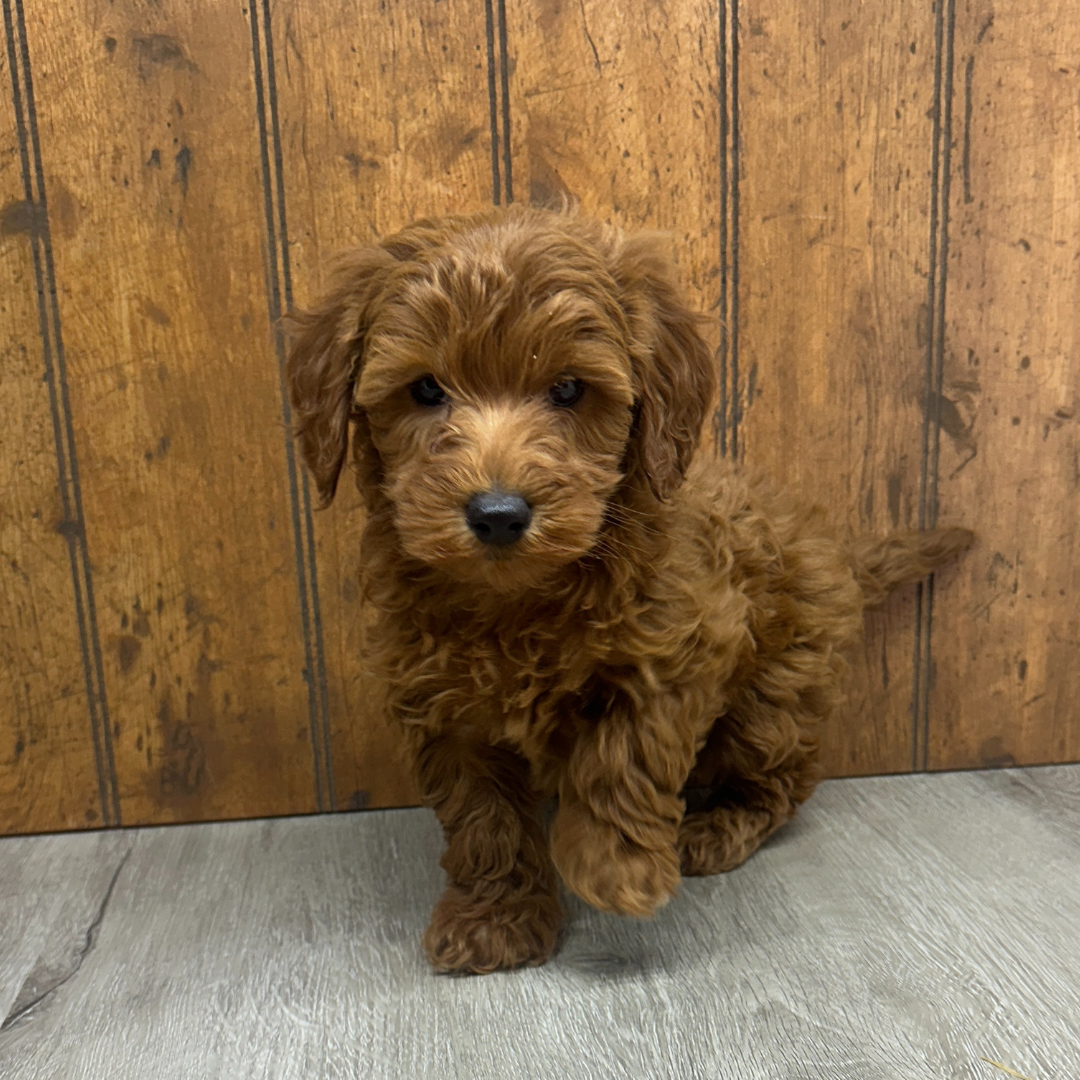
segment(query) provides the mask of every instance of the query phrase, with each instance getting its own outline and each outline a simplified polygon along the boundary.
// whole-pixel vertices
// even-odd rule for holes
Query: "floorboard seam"
[[[86,958],[96,945],[101,925],[115,889],[118,880],[134,848],[133,844],[125,853],[112,876],[94,918],[87,929],[83,945],[71,969],[54,983],[38,994],[30,1001],[22,1005],[18,1005],[18,995],[16,999],[16,1005],[11,1014],[0,1023],[0,1033],[7,1031],[15,1025],[74,978],[81,968]]]

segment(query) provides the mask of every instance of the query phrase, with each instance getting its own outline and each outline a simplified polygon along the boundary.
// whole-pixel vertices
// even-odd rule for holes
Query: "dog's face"
[[[566,215],[524,209],[438,223],[421,223],[378,247],[351,255],[336,289],[318,311],[297,318],[302,331],[290,358],[289,375],[302,449],[326,502],[332,496],[352,419],[358,472],[371,506],[388,499],[401,545],[409,555],[459,581],[507,594],[530,588],[595,549],[619,488],[635,479],[659,497],[667,495],[684,473],[711,394],[712,367],[689,314],[676,302],[654,243],[627,241]]]
[[[553,570],[582,556],[594,546],[608,502],[623,477],[622,465],[632,424],[634,399],[625,314],[611,299],[610,274],[588,249],[565,243],[537,250],[530,233],[504,238],[471,236],[398,274],[394,290],[374,316],[365,338],[364,362],[355,401],[365,414],[402,545],[410,555],[455,577],[505,591],[538,583]]]

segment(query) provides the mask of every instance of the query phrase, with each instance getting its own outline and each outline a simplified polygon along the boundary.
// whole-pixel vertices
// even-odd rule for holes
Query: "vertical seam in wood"
[[[268,43],[271,31],[268,0],[262,0],[264,29],[260,35],[258,3],[250,4],[253,62],[269,265],[267,284],[269,314],[274,336],[283,417],[293,536],[305,661],[303,677],[308,689],[309,725],[314,766],[316,803],[320,812],[334,808],[330,783],[327,711],[325,696],[325,672],[321,652],[321,632],[316,640],[314,580],[309,574],[309,562],[315,561],[310,524],[310,499],[302,499],[301,490],[306,490],[306,478],[299,474],[291,428],[291,412],[285,376],[285,346],[281,320],[283,313],[282,292],[285,287],[291,300],[291,279],[287,265],[287,236],[284,231],[285,224],[280,142],[276,116],[272,115],[275,171],[271,170],[271,136],[267,121],[267,101],[274,88],[270,71],[272,53],[267,54],[267,83],[265,89],[262,50]],[[271,112],[276,112],[276,99],[270,102]],[[308,519],[309,527],[305,536],[304,517]],[[275,201],[279,216],[275,220]]]
[[[937,522],[940,437],[940,410],[943,386],[944,351],[948,260],[948,233],[951,180],[952,106],[954,59],[955,0],[938,0],[935,11],[935,44],[933,121],[930,186],[931,190],[924,411],[922,431],[918,524],[920,529],[933,528]],[[912,742],[913,770],[924,771],[928,768],[929,708],[933,666],[932,641],[934,582],[932,574],[917,587],[913,690],[911,710],[913,727]]]
[[[936,528],[938,516],[938,492],[940,437],[940,406],[943,390],[949,243],[951,188],[952,112],[954,61],[955,0],[948,0],[947,12],[944,84],[942,94],[943,109],[941,183],[941,209],[939,215],[939,249],[938,286],[935,353],[934,419],[930,451],[931,459],[929,474],[930,486],[927,503],[927,527]]]
[[[39,134],[38,130],[27,35],[22,0],[14,0],[14,20],[11,0],[2,0],[8,58],[24,188],[30,219],[30,236],[37,294],[46,383],[48,387],[63,519],[56,528],[65,538],[68,548],[102,818],[104,826],[121,825],[117,779],[93,589],[92,572],[85,531],[80,482],[59,309]],[[25,91],[25,106],[19,82],[19,60]]]
[[[728,285],[729,270],[728,263],[728,214],[729,192],[728,146],[727,25],[727,0],[720,0],[719,7],[718,68],[719,154],[720,206],[719,236],[720,282],[719,321],[719,404],[713,422],[715,439],[721,456],[727,455],[728,363],[729,340]]]
[[[512,169],[512,153],[510,131],[509,66],[507,44],[507,26],[505,0],[498,0],[500,67],[502,103],[502,136],[505,201],[508,205],[513,202]]]
[[[718,86],[720,129],[719,148],[720,162],[720,292],[719,401],[713,424],[720,455],[738,458],[740,452],[739,427],[743,412],[739,382],[739,232],[740,199],[739,27],[738,0],[720,0],[719,11],[720,33],[719,37]]]
[[[305,470],[300,469],[301,497],[307,544],[307,567],[314,638],[318,700],[323,739],[323,763],[325,775],[328,809],[336,808],[325,650],[317,568],[317,556],[309,480]],[[267,57],[267,84],[273,142],[283,289],[286,312],[292,309],[293,302],[282,146],[280,132],[276,83],[276,71],[269,0],[263,0],[264,18],[263,30]],[[285,423],[292,422],[290,410]],[[288,408],[288,399],[286,394],[282,399]]]
[[[731,177],[731,230],[730,249],[731,261],[730,318],[731,434],[730,441],[732,457],[737,460],[739,456],[739,424],[742,414],[741,394],[739,382],[739,270],[740,218],[740,155],[739,68],[739,27],[738,0],[731,0],[730,54],[731,58]]]
[[[501,205],[501,185],[499,155],[499,122],[496,80],[495,31],[493,4],[492,0],[485,0],[486,34],[488,65],[488,84],[493,194],[493,205]]]

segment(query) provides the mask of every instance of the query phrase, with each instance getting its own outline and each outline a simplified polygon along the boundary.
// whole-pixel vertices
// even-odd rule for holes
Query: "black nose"
[[[467,524],[479,540],[483,543],[495,546],[508,546],[520,540],[531,522],[531,511],[528,504],[520,495],[497,492],[488,492],[475,494],[466,505],[465,514]]]

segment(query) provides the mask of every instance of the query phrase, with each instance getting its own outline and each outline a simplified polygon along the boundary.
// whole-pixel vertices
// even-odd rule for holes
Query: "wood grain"
[[[542,1077],[708,1080],[719,1077],[861,1080],[991,1079],[987,1056],[1034,1080],[1080,1074],[1075,1018],[1080,1012],[1077,876],[1080,872],[1080,767],[850,780],[826,784],[791,824],[735,874],[685,882],[680,896],[651,921],[620,919],[572,903],[563,950],[544,968],[466,979],[437,978],[426,967],[418,940],[442,883],[437,863],[441,840],[433,814],[415,811],[138,830],[107,840],[95,835],[0,840],[0,901],[19,934],[0,933],[0,1016],[40,999],[0,1031],[0,1071],[7,1080],[229,1077],[509,1080]]]
[[[46,370],[35,265],[45,281],[38,205],[35,201],[31,146],[25,119],[25,85],[17,58],[14,71],[4,49],[0,82],[0,416],[4,417],[0,438],[0,635],[0,833],[82,828],[102,824],[103,806],[91,735],[91,722],[74,595],[73,572],[58,473],[58,450]],[[13,100],[16,92],[23,115],[23,144],[21,148]],[[16,34],[9,44],[18,59]],[[51,333],[46,309],[45,335]]]
[[[75,976],[96,942],[96,928],[118,874],[136,842],[133,833],[99,831],[94,835],[37,837],[6,841],[2,856],[3,872],[0,876],[0,902],[6,915],[0,926],[0,1016],[0,1032]]]
[[[719,27],[715,4],[693,0],[676,4],[643,6],[629,3],[509,0],[506,6],[509,67],[513,69],[509,101],[516,198],[547,206],[566,196],[580,201],[584,212],[632,231],[661,230],[670,234],[681,280],[697,310],[715,313],[719,304],[720,257],[719,234],[720,192],[718,78],[717,62]],[[711,344],[719,341],[719,316],[706,325]]]
[[[1080,100],[1080,24],[1069,0],[1041,4],[1037,17],[1019,0],[958,2],[952,108],[951,206],[944,352],[940,404],[942,426],[936,494],[944,517],[972,514],[981,537],[978,549],[957,573],[948,604],[939,606],[935,587],[932,639],[936,662],[930,703],[929,766],[938,769],[1080,758],[1080,545],[1080,267],[1077,254],[1080,231]]]
[[[279,393],[268,322],[259,212],[262,206],[249,27],[240,9],[206,1],[155,4],[87,2],[27,8],[47,187],[68,209],[53,233],[60,313],[67,344],[72,407],[83,476],[86,531],[97,589],[100,632],[123,820],[149,822],[314,810],[313,771]]]
[[[935,45],[933,13],[927,5],[842,3],[792,14],[789,4],[755,3],[743,16],[740,96],[741,174],[739,384],[732,393],[740,457],[827,507],[836,525],[851,536],[917,525],[924,369],[931,141],[930,108]],[[855,659],[851,705],[824,736],[824,759],[831,774],[902,771],[912,768],[912,723],[914,590],[909,590],[869,618],[866,646]]]
[[[296,303],[301,306],[319,293],[326,261],[340,249],[371,242],[420,217],[480,209],[493,203],[485,20],[482,7],[432,2],[413,4],[392,3],[355,12],[333,5],[313,5],[290,0],[274,5],[272,18],[284,183],[288,218],[288,253]],[[380,691],[361,661],[364,616],[358,593],[359,538],[364,523],[359,495],[347,477],[331,509],[317,515],[314,523],[329,695],[330,733],[338,808],[415,803],[415,790],[398,760],[398,739],[383,719]]]
[[[333,251],[387,234],[413,218],[505,202],[580,199],[584,211],[630,228],[669,231],[682,282],[708,321],[723,385],[714,424],[715,444],[823,504],[845,532],[963,520],[983,537],[969,560],[871,616],[848,712],[824,734],[824,763],[833,775],[1080,759],[1077,502],[1080,497],[1080,296],[1077,24],[1067,0],[1048,0],[1035,19],[1018,0],[800,6],[769,0],[673,0],[665,5],[593,0],[390,1],[377,5],[269,0],[233,7],[210,0],[83,0],[67,5],[2,2],[14,32],[26,17],[40,152],[27,137],[34,207],[27,207],[11,88],[26,81],[5,58],[0,106],[0,406],[7,418],[0,445],[0,789],[0,832],[400,805],[415,799],[361,655],[365,622],[356,584],[361,508],[348,483],[332,509],[319,515],[286,435],[276,316],[316,294]],[[58,361],[51,400],[38,310]],[[40,310],[32,238],[43,253]]]

